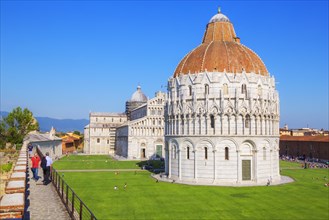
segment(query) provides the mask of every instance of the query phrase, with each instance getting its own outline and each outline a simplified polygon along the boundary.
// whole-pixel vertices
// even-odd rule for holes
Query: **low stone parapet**
[[[0,219],[5,219],[22,218],[24,210],[25,203],[24,200],[24,193],[15,193],[13,194],[6,194],[1,198],[0,203]]]
[[[11,175],[10,180],[14,181],[15,180],[21,180],[25,181],[26,179],[26,172],[15,172]]]
[[[21,193],[25,193],[25,181],[23,180],[12,180],[10,181],[9,181],[6,187],[5,192],[6,194]]]
[[[27,165],[27,161],[17,161],[16,166],[23,166]]]
[[[17,165],[19,166],[15,166],[14,171],[15,172],[26,172],[27,170],[27,165]]]

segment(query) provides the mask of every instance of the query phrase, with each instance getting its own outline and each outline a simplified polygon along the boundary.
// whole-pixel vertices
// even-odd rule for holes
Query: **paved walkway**
[[[43,177],[36,182],[32,179],[33,175],[30,168],[31,161],[29,161],[29,174],[27,183],[29,187],[28,188],[29,193],[27,197],[27,212],[24,219],[39,220],[69,220],[71,219],[64,205],[56,191],[54,186],[51,183],[45,186],[42,183]],[[39,176],[42,176],[42,171],[43,170],[39,169]]]

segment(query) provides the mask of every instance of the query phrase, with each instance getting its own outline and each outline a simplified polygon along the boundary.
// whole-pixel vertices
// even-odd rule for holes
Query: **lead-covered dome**
[[[195,48],[184,57],[178,65],[174,73],[174,77],[175,77],[181,74],[193,74],[206,71],[215,72],[224,72],[241,73],[244,71],[247,73],[254,73],[267,76],[269,75],[266,67],[259,56],[249,48],[241,44],[239,39],[236,35],[233,26],[228,17],[222,14],[219,9],[218,14],[217,14],[211,18],[207,26],[203,39],[202,44]]]
[[[142,91],[140,86],[138,86],[136,91],[133,94],[130,100],[130,102],[147,102],[148,99],[147,98]]]

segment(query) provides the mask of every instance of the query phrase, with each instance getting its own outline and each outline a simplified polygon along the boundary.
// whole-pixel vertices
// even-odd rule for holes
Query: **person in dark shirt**
[[[32,156],[33,145],[30,143],[29,142],[27,149],[28,147],[28,152],[30,159]]]

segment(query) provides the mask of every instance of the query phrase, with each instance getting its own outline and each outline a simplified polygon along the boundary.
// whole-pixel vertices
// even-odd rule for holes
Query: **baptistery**
[[[218,10],[217,14],[211,18],[206,27],[205,33],[201,44],[187,54],[179,63],[173,75],[168,81],[168,88],[167,101],[165,109],[165,142],[166,146],[165,169],[168,178],[176,182],[206,184],[239,185],[258,185],[280,182],[279,163],[279,96],[275,86],[275,78],[271,76],[261,58],[252,50],[241,43],[229,18]]]

